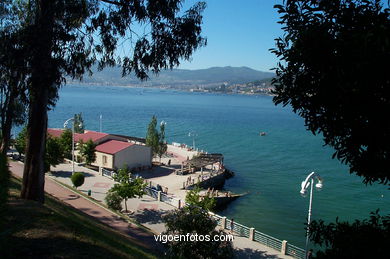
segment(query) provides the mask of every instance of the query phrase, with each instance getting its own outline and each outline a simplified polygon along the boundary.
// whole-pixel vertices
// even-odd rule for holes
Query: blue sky
[[[208,39],[208,45],[196,51],[192,58],[192,62],[183,61],[179,68],[184,69],[201,69],[216,66],[246,66],[258,70],[267,71],[276,66],[277,58],[268,50],[274,47],[274,39],[282,35],[282,31],[277,23],[279,17],[273,5],[282,1],[274,0],[206,0],[207,7],[204,12],[203,35]],[[196,1],[186,1],[185,8]]]

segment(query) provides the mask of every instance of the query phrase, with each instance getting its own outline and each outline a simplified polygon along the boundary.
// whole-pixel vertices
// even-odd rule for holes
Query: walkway
[[[130,224],[115,214],[103,208],[65,188],[57,183],[47,175],[45,178],[45,192],[59,199],[65,203],[81,211],[103,223],[127,236],[135,243],[143,247],[156,251],[162,251],[162,246],[156,242],[152,234],[143,229],[138,227],[134,224]],[[10,161],[10,169],[12,173],[18,177],[22,178],[23,174],[23,164],[16,162]]]
[[[58,184],[52,179],[71,185],[70,177],[71,173],[71,168],[70,164],[62,164],[53,168],[51,176],[46,176],[45,191],[60,199],[74,207],[79,209],[105,223],[135,239],[139,239],[147,246],[158,247],[152,235],[134,226],[129,227],[127,223],[120,219],[115,215],[87,200],[81,196],[75,197],[76,195]],[[159,202],[149,196],[144,195],[141,199],[136,198],[128,200],[127,205],[128,209],[135,213],[130,217],[133,218],[156,234],[162,233],[165,229],[165,226],[162,220],[162,216],[169,211],[176,208],[163,202]],[[236,252],[237,258],[293,258],[289,256],[280,254],[280,252],[265,246],[257,242],[251,241],[247,238],[236,236],[234,236],[233,246]],[[105,194],[115,182],[111,179],[100,175],[96,172],[87,168],[75,165],[75,170],[83,172],[86,176],[84,184],[78,189],[83,192],[92,191],[92,197],[97,200],[104,201]],[[15,162],[10,162],[12,172],[20,172],[16,175],[21,175],[23,165]]]

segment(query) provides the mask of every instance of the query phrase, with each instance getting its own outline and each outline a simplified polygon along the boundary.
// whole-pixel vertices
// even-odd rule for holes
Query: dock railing
[[[303,249],[293,245],[284,240],[283,241],[269,235],[263,233],[254,229],[233,221],[233,232],[239,236],[245,237],[252,241],[258,242],[266,246],[278,251],[282,254],[291,256],[295,258],[301,259],[305,259],[305,252]],[[186,204],[179,199],[168,195],[165,193],[156,190],[157,184],[156,184],[148,180],[148,185],[145,189],[146,195],[150,196],[157,200],[168,204],[176,208],[180,208]],[[220,227],[224,230],[232,230],[231,225],[232,221],[223,216],[210,212],[209,213],[210,217],[214,219],[219,227]],[[101,170],[103,175],[111,178],[115,172],[104,169]]]
[[[288,255],[300,259],[305,259],[305,251],[302,249],[289,243],[285,239],[283,241],[269,235],[263,233],[254,229],[238,223],[234,221],[233,224],[233,233],[243,237],[247,237],[248,239],[262,244],[278,251],[282,254]],[[223,216],[210,212],[209,211],[209,215],[216,221],[218,226],[225,230],[232,230],[231,227],[232,221]]]

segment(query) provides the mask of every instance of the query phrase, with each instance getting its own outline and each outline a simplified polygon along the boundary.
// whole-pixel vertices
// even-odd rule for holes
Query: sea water
[[[49,112],[49,127],[62,128],[65,120],[81,112],[87,129],[100,131],[100,115],[102,115],[102,132],[121,134],[139,137],[145,137],[148,124],[152,116],[156,115],[159,122],[165,120],[167,140],[195,146],[210,153],[223,153],[227,167],[235,172],[235,176],[226,182],[225,189],[238,193],[250,192],[233,202],[224,210],[218,213],[242,224],[296,245],[303,247],[305,240],[305,223],[307,219],[309,199],[301,196],[299,192],[302,182],[310,172],[315,171],[324,179],[323,190],[313,192],[312,219],[322,219],[333,222],[337,216],[342,220],[362,219],[368,217],[370,212],[380,208],[381,214],[390,213],[390,193],[384,185],[365,186],[362,182],[362,178],[349,174],[348,167],[331,158],[333,149],[323,146],[322,136],[315,136],[304,128],[304,120],[292,112],[290,107],[275,106],[270,96],[229,95],[205,93],[195,93],[146,88],[67,86],[60,90],[60,98],[55,108]],[[266,136],[260,136],[259,132],[266,132]]]

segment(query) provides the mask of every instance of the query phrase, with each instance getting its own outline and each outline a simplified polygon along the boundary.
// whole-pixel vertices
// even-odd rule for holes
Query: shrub
[[[83,173],[79,172],[75,172],[71,177],[71,180],[73,184],[76,188],[76,189],[84,183],[84,181],[85,177]]]
[[[107,205],[109,208],[114,210],[121,211],[122,209],[122,204],[121,206],[122,199],[117,192],[113,191],[109,191],[106,196],[105,199],[105,201]]]

